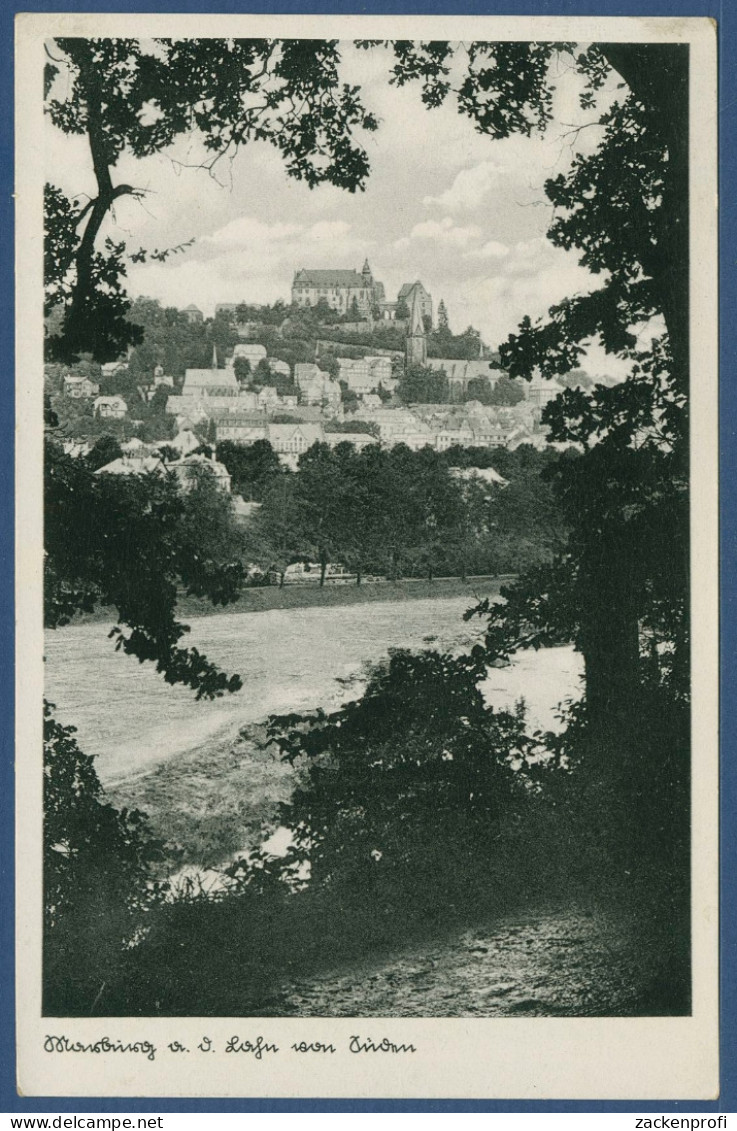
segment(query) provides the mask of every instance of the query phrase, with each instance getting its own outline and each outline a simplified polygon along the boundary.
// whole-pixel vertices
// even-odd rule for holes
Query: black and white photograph
[[[315,1062],[350,1054],[352,1072],[395,1073],[421,1055],[418,1021],[508,1022],[593,1021],[626,1049],[634,1022],[710,1026],[715,1015],[715,842],[714,651],[716,350],[713,123],[694,128],[713,93],[713,38],[705,21],[562,21],[334,19],[220,17],[200,35],[181,17],[95,17],[30,17],[22,114],[34,122],[26,217],[37,226],[18,316],[29,321],[28,351],[18,379],[29,509],[29,683],[19,693],[31,738],[20,787],[39,809],[26,825],[36,889],[25,892],[18,936],[39,959],[24,975],[45,1041],[25,1056],[58,1074],[115,1059],[117,1035],[155,1020],[163,1052],[185,1076],[208,1051]],[[682,1055],[707,1082],[713,1078],[714,1046]]]

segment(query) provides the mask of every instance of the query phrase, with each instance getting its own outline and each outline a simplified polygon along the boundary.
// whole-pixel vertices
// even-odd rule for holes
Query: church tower
[[[408,328],[405,345],[405,355],[407,367],[420,365],[424,366],[427,361],[427,345],[425,328],[423,320],[420,299],[416,288],[412,294],[412,300]]]
[[[362,277],[364,281],[364,285],[370,290],[373,288],[373,281],[372,274],[367,257],[362,268]]]

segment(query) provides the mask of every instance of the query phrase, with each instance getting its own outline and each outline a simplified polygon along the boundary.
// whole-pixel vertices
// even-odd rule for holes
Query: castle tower
[[[405,345],[405,357],[407,366],[425,365],[427,361],[427,347],[426,334],[422,315],[420,299],[416,288],[412,294],[412,300],[408,328]]]

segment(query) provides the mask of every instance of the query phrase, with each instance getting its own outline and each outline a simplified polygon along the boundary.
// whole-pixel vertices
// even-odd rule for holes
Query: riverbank
[[[107,798],[116,807],[137,809],[147,813],[152,834],[167,845],[166,868],[190,867],[207,870],[225,866],[234,857],[260,845],[269,829],[279,825],[279,804],[288,801],[295,786],[295,770],[279,758],[277,749],[268,743],[265,725],[250,725],[235,734],[227,732],[196,748],[106,789]]]
[[[182,619],[217,616],[226,613],[247,613],[308,608],[327,608],[366,604],[461,597],[467,596],[470,608],[478,599],[499,594],[501,587],[510,583],[514,575],[472,577],[464,581],[459,578],[417,579],[402,579],[394,583],[386,581],[357,584],[326,584],[322,589],[317,585],[262,586],[250,587],[243,591],[237,601],[226,606],[214,606],[206,600],[181,594],[178,601],[177,613]],[[102,606],[93,613],[76,615],[71,625],[115,623],[117,614],[113,608]]]

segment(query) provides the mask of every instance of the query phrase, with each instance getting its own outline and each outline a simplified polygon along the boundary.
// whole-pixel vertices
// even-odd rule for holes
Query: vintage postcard
[[[25,1096],[714,1099],[718,1092],[716,27],[707,19],[89,15],[27,14],[17,17],[18,1090]]]

